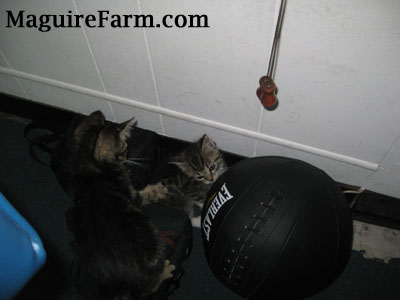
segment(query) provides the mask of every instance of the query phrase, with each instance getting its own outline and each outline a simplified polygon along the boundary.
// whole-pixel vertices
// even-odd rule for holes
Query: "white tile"
[[[275,81],[278,87],[280,104],[276,111],[264,113],[261,132],[311,146],[376,163],[381,160],[399,134],[400,122],[400,106],[398,101],[400,93],[399,76],[400,62],[399,57],[400,41],[398,34],[398,14],[400,2],[350,1],[336,1],[322,0],[316,5],[310,1],[296,1],[288,3],[282,33]]]
[[[27,98],[27,96],[25,92],[22,88],[20,84],[18,83],[18,79],[9,75],[2,73],[0,73],[0,92],[3,93],[12,95],[23,98]],[[3,53],[0,50],[0,66],[6,68],[10,68],[10,67]]]
[[[0,92],[3,93],[12,95],[23,98],[26,98],[26,95],[20,85],[18,84],[17,79],[11,76],[1,73],[0,74]]]
[[[347,184],[358,186],[363,186],[367,183],[369,176],[371,176],[373,172],[362,168],[341,162],[329,159],[303,152],[265,142],[258,141],[257,150],[257,156],[282,156],[301,160],[311,164],[319,168],[324,171],[336,181]]]
[[[8,64],[4,55],[0,50],[0,66],[6,68],[10,68],[9,64]]]
[[[206,134],[210,136],[217,144],[218,147],[223,150],[232,153],[239,154],[245,156],[251,156],[253,151],[254,141],[253,139],[228,132],[205,126],[169,117],[162,117],[166,135],[179,139],[189,141],[194,141]]]
[[[366,188],[372,191],[393,197],[400,198],[400,181],[399,172],[386,169],[380,167],[377,172],[371,177],[367,185],[366,184]]]
[[[255,94],[258,86],[258,80],[266,71],[272,31],[271,23],[274,17],[274,1],[245,1],[241,0],[205,1],[191,1],[181,0],[165,1],[148,0],[141,1],[144,14],[154,14],[155,21],[159,23],[164,15],[186,15],[190,14],[207,15],[209,28],[151,28],[146,30],[148,37],[160,99],[161,105],[174,110],[252,130],[257,130],[259,110],[259,101]]]
[[[1,51],[3,51],[13,69],[89,88],[97,90],[103,90],[84,36],[80,28],[54,28],[47,32],[41,32],[36,28],[23,28],[0,26]],[[71,1],[59,1],[47,0],[25,1],[1,0],[2,13],[2,19],[6,20],[6,10],[11,10],[16,15],[24,9],[25,15],[32,14],[38,17],[43,14],[68,14],[69,11],[75,12]]]
[[[400,173],[400,136],[391,148],[384,160],[382,161],[381,166],[382,168]]]
[[[157,114],[140,109],[130,106],[120,104],[116,103],[111,103],[117,122],[121,122],[129,119],[133,117],[137,118],[137,126],[141,128],[153,131],[160,134],[162,133],[161,123],[160,122],[159,115]]]
[[[85,27],[86,32],[91,46],[106,89],[108,93],[152,104],[157,104],[155,91],[142,28],[112,28],[110,25],[103,28],[91,28]],[[109,1],[105,0],[91,1],[75,0],[80,14],[96,14],[98,10],[109,10],[111,14],[138,14],[138,7],[136,1],[130,0]]]
[[[114,119],[109,103],[105,100],[81,94],[71,91],[27,80],[21,80],[21,83],[29,95],[32,100],[60,108],[88,115],[92,112],[98,110],[102,111],[107,119],[113,121]]]

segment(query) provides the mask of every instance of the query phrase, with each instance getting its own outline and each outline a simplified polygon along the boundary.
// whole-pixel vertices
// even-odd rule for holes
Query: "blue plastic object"
[[[46,254],[40,237],[27,221],[22,217],[0,192],[0,300],[12,299],[18,292],[28,281],[44,264],[46,260]]]

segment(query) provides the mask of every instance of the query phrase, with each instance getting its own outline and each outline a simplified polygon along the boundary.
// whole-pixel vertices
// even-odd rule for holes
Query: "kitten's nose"
[[[206,178],[207,180],[212,182],[213,180],[213,175],[211,174],[207,174]]]

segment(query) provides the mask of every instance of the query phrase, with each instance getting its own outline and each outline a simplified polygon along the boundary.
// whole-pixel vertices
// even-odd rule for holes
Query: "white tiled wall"
[[[22,86],[18,80],[18,79],[12,77],[7,75],[3,74],[0,73],[0,90],[1,92],[17,96],[22,98],[26,98],[26,94]],[[0,49],[0,67],[4,67],[4,68],[8,69],[10,65],[9,64],[4,55]]]
[[[134,106],[125,105],[117,103],[111,103],[114,112],[116,117],[116,122],[121,122],[129,119],[134,115],[137,120],[139,128],[140,127],[160,133],[164,132],[160,120],[160,115],[155,113],[133,107]]]
[[[144,14],[154,14],[158,19],[167,14],[179,15],[183,12],[207,14],[211,28],[174,30],[166,28],[154,30],[150,29],[146,30],[161,104],[167,108],[251,130],[257,130],[259,107],[259,103],[254,101],[255,87],[261,74],[265,73],[270,43],[270,34],[274,13],[274,1],[163,1],[152,0],[142,1],[142,9]]]
[[[96,110],[100,110],[103,112],[107,119],[114,119],[113,113],[111,110],[110,105],[107,101],[90,96],[44,84],[22,79],[20,79],[22,85],[29,96],[39,102],[73,111],[78,111],[85,114],[88,114]]]
[[[62,0],[1,0],[1,19],[6,20],[6,10],[12,10],[15,14],[22,10],[29,14],[90,14],[100,10],[109,10],[114,14],[152,14],[156,20],[167,14],[204,14],[208,16],[209,28],[90,28],[67,28],[41,32],[33,28],[6,28],[4,21],[0,27],[0,91],[6,93],[83,113],[101,109],[110,120],[123,121],[135,114],[141,127],[182,139],[193,140],[207,132],[222,149],[247,156],[260,155],[283,155],[303,159],[323,169],[336,180],[356,185],[400,198],[400,105],[397,101],[400,97],[400,22],[398,17],[400,2],[393,0],[358,0],[344,1],[314,0],[288,1],[281,39],[275,81],[278,87],[279,106],[274,112],[263,110],[255,94],[260,76],[266,73],[273,32],[280,0],[165,0]]]
[[[163,117],[165,129],[167,135],[181,139],[188,140],[194,140],[200,137],[206,132],[217,144],[221,148],[233,153],[238,153],[242,155],[248,156],[252,156],[253,150],[254,140],[248,137],[243,136],[229,132],[221,130],[209,128],[209,127],[169,117]]]
[[[151,104],[157,105],[156,93],[154,87],[150,65],[143,29],[136,29],[128,28],[116,29],[105,27],[103,28],[86,28],[85,31],[102,79],[104,83],[105,88],[108,93],[141,101]],[[136,1],[128,0],[108,1],[110,0],[99,0],[95,1],[75,0],[76,6],[80,14],[89,14],[97,10],[109,10],[116,14],[138,13],[138,6]]]
[[[102,90],[92,57],[86,43],[83,32],[78,28],[60,29],[42,33],[37,30],[28,28],[5,28],[5,23],[6,17],[5,10],[12,10],[16,15],[19,11],[24,10],[28,13],[36,15],[45,14],[55,14],[66,13],[70,10],[75,10],[71,1],[62,1],[42,0],[38,1],[6,0],[1,0],[1,10],[3,23],[1,27],[1,49],[13,69],[85,87],[96,90]]]

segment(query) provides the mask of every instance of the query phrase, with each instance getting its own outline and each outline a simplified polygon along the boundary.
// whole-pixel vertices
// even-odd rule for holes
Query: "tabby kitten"
[[[205,135],[197,141],[191,144],[179,154],[170,158],[167,163],[176,167],[172,171],[170,167],[167,173],[160,181],[167,189],[167,195],[162,194],[163,197],[157,199],[153,198],[151,202],[156,202],[161,205],[174,208],[185,212],[190,218],[194,227],[200,227],[200,216],[194,217],[194,205],[202,207],[204,201],[207,193],[212,184],[227,168],[222,154],[217,147],[216,143],[209,136]]]
[[[156,291],[164,279],[171,278],[175,267],[165,260],[164,244],[157,231],[146,215],[141,210],[142,199],[147,197],[148,191],[144,190],[139,192],[133,189],[130,184],[124,163],[126,159],[127,147],[126,139],[135,121],[133,119],[120,124],[106,124],[103,114],[98,111],[93,113],[82,122],[77,128],[74,135],[76,156],[75,160],[75,172],[78,184],[74,189],[74,207],[67,212],[67,224],[70,230],[74,233],[75,239],[73,243],[74,257],[74,264],[77,274],[77,284],[79,293],[87,299],[140,299]],[[156,185],[151,189],[157,189]]]

